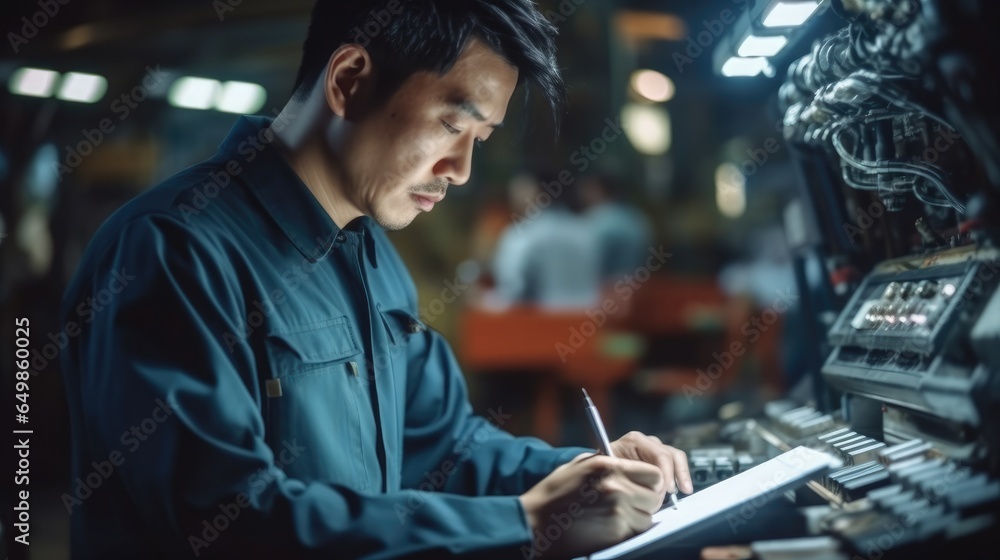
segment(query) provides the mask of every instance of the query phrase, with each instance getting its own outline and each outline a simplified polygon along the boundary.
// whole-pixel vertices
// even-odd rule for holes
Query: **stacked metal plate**
[[[804,406],[780,413],[772,417],[778,428],[795,439],[803,439],[827,432],[836,426],[836,421],[831,415],[822,413],[810,406]]]
[[[886,448],[885,443],[857,433],[847,428],[842,428],[820,435],[818,439],[828,450],[841,458],[846,465],[857,465],[878,459],[880,452]]]

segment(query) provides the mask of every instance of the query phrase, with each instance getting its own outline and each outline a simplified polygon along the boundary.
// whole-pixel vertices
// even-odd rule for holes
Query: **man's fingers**
[[[688,459],[686,453],[678,449],[670,448],[673,450],[674,470],[674,478],[679,486],[681,491],[687,494],[691,494],[694,490],[688,463]]]
[[[655,465],[641,460],[605,456],[604,454],[586,458],[581,462],[589,471],[590,476],[599,479],[614,475],[620,475],[637,484],[654,491],[659,491],[663,480],[662,470]]]
[[[585,452],[576,456],[566,464],[574,464],[583,461],[591,459],[595,457],[600,456],[600,454],[595,452]]]
[[[645,440],[637,443],[637,450],[642,458],[658,467],[663,473],[666,493],[673,493],[679,490],[689,494],[693,492],[693,488],[686,454],[682,451],[673,447],[662,444],[659,439],[654,436],[647,436]]]
[[[655,466],[661,471],[663,478],[663,491],[667,493],[676,492],[674,459],[672,454],[666,446],[658,445],[654,447],[648,447],[642,450],[644,456],[649,463]]]
[[[624,513],[625,520],[628,525],[629,531],[625,538],[630,538],[630,537],[648,530],[652,525],[652,515],[638,509],[632,508]]]
[[[662,504],[662,495],[647,487],[638,484],[619,474],[615,474],[606,478],[599,483],[598,489],[614,506],[637,510],[649,515],[656,512]]]
[[[655,465],[640,461],[629,459],[616,459],[614,471],[619,473],[630,481],[634,483],[649,489],[655,492],[659,490],[663,482],[663,471]]]
[[[653,461],[663,472],[666,484],[666,493],[673,493],[679,491],[689,494],[693,492],[693,487],[686,453],[678,449],[667,446],[662,446],[654,452]]]

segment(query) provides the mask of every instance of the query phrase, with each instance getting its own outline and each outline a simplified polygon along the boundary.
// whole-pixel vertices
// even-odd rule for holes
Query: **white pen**
[[[607,434],[599,413],[585,389],[582,389],[588,418],[601,448],[602,453],[610,457],[614,457]]]
[[[678,509],[678,503],[676,497],[676,492],[672,493],[670,493],[670,499],[675,510]]]

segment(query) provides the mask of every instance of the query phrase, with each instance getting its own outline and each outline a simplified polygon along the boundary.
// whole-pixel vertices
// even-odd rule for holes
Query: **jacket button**
[[[424,331],[425,327],[417,321],[411,321],[408,326],[409,333],[418,333]]]

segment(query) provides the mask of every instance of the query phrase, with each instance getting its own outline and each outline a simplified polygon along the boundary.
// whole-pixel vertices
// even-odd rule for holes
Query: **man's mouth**
[[[428,195],[411,193],[411,197],[423,211],[428,212],[432,210],[435,204],[443,200],[444,196],[442,195]]]

